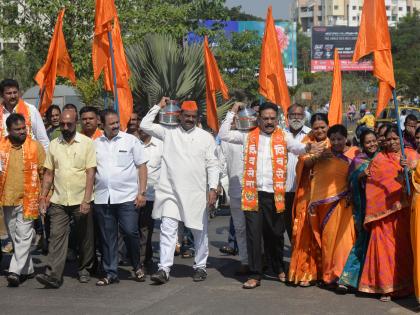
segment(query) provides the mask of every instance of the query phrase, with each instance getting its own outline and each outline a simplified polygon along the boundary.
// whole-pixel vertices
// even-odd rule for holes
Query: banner
[[[341,69],[343,71],[373,71],[373,64],[371,60],[362,61],[358,63],[351,62],[352,60],[354,49],[358,35],[358,27],[336,26],[332,26],[330,27],[312,27],[312,34],[311,65],[311,72],[333,71],[334,61],[334,49],[337,48],[339,54]]]

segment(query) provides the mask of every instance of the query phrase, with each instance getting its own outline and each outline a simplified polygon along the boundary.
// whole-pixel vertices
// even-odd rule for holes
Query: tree
[[[414,97],[419,95],[418,88],[420,85],[420,58],[419,54],[420,48],[420,16],[418,11],[416,11],[411,15],[407,15],[403,20],[398,23],[397,28],[391,29],[392,47],[394,66],[394,71],[397,87],[401,85],[407,87],[404,91],[408,97]]]

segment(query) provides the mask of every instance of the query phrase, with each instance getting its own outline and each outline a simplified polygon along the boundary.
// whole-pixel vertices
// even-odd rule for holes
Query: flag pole
[[[393,99],[395,107],[397,123],[398,133],[400,141],[401,150],[403,159],[406,159],[406,154],[405,154],[403,137],[401,127],[400,117],[399,110],[398,102],[395,87],[393,90]],[[407,166],[405,167],[404,168],[405,179],[407,190],[407,194],[409,195],[411,194],[410,183]]]
[[[115,61],[113,45],[112,35],[111,31],[108,31],[109,48],[110,52],[112,68],[113,81],[114,89],[114,110],[118,113],[118,117],[120,116],[119,113],[118,98],[117,83],[116,74]]]
[[[37,100],[36,99],[36,103],[35,105],[38,111],[39,109],[39,105],[42,104],[42,101],[45,90],[45,86],[41,89],[40,89]]]

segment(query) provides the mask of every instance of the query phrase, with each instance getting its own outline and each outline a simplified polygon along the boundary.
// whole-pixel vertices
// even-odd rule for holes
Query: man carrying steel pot
[[[291,135],[278,127],[278,118],[279,110],[278,106],[272,103],[267,102],[260,105],[258,121],[258,126],[246,133],[231,129],[231,122],[242,104],[237,102],[227,114],[219,132],[219,136],[222,141],[244,145],[244,165],[242,183],[243,181],[241,205],[245,215],[248,258],[250,273],[248,280],[242,286],[246,289],[252,289],[260,286],[262,271],[262,258],[261,239],[264,239],[264,251],[271,265],[273,271],[281,282],[286,282],[286,277],[283,258],[285,224],[284,219],[286,185],[287,173],[287,157],[289,152],[299,155],[310,152],[315,153],[322,152],[324,148],[317,144],[304,144],[294,139]]]
[[[160,258],[159,269],[151,278],[155,283],[162,284],[169,280],[169,273],[173,264],[174,254],[178,236],[177,232],[179,221],[184,222],[185,226],[191,229],[194,238],[195,248],[194,281],[203,281],[207,278],[206,264],[209,251],[208,247],[207,218],[206,208],[215,204],[217,196],[217,190],[219,175],[218,161],[215,154],[216,146],[213,136],[202,129],[196,127],[198,109],[195,101],[185,101],[182,105],[179,115],[180,126],[166,126],[152,123],[160,110],[165,108],[170,99],[164,96],[158,105],[154,105],[142,121],[140,127],[146,133],[163,141],[163,151],[159,183],[155,188],[155,200],[152,215],[153,219],[161,219],[160,234]]]

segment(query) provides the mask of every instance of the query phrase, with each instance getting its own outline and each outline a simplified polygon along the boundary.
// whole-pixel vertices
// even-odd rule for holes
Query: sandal
[[[117,278],[111,278],[105,277],[101,279],[100,279],[96,282],[96,286],[107,286],[114,283],[119,283],[119,279]]]
[[[188,249],[182,252],[182,256],[180,257],[185,258],[190,258],[194,257],[193,251],[190,249]]]
[[[380,297],[380,301],[383,302],[387,302],[391,301],[391,296],[387,295],[383,295]]]
[[[343,294],[343,295],[347,293],[349,289],[348,288],[348,287],[342,284],[338,284],[336,290],[337,293],[339,294]]]
[[[280,272],[282,273],[278,274],[278,278],[280,282],[284,283],[287,281],[286,274],[284,272]]]
[[[249,279],[244,283],[243,284],[243,288],[246,289],[253,289],[260,286],[260,280],[253,279]]]
[[[146,278],[145,280],[145,274],[142,268],[138,269],[135,273],[135,280],[138,282],[145,282]]]
[[[311,285],[312,284],[308,281],[300,281],[299,284],[300,287],[310,287]]]

